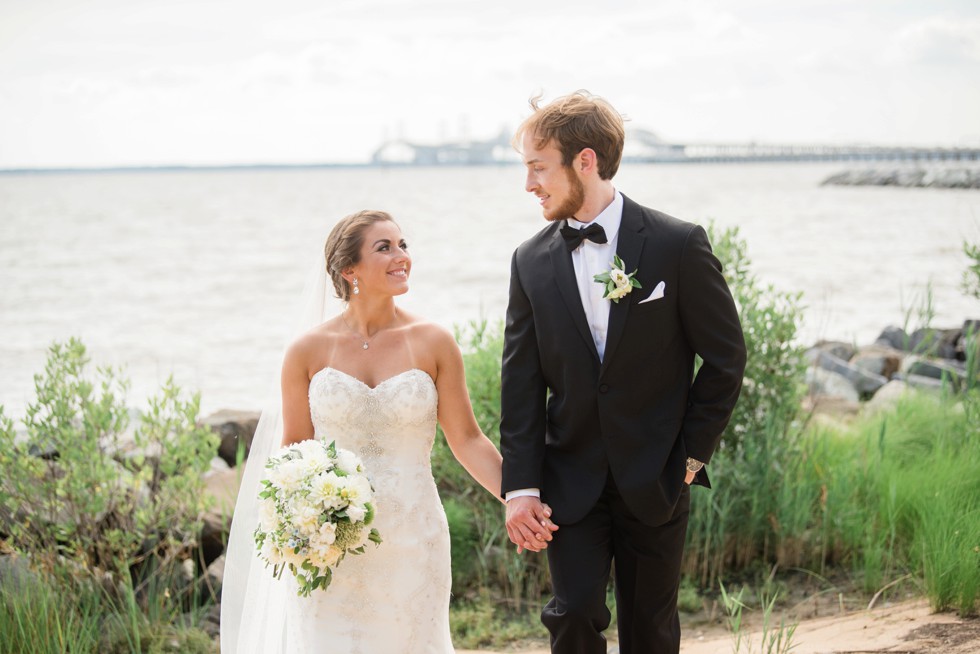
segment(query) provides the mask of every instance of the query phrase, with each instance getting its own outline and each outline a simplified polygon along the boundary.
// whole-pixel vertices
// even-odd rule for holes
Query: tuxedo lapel
[[[623,215],[618,237],[617,254],[624,264],[626,274],[632,273],[638,267],[644,243],[642,218],[639,206],[624,196]],[[607,340],[600,372],[600,379],[607,368],[610,360],[614,356],[625,326],[631,304],[631,298],[629,293],[617,303],[609,300],[610,310]]]
[[[586,317],[578,287],[571,255],[559,231],[556,230],[550,244],[549,251],[557,285],[561,296],[576,328],[594,357],[598,361],[598,354]]]

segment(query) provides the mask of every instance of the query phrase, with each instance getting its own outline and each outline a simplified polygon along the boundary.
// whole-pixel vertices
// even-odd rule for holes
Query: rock
[[[954,167],[933,165],[926,167],[918,165],[910,166],[906,165],[894,168],[879,169],[871,168],[850,169],[828,176],[821,184],[846,185],[865,185],[888,186],[946,188],[980,188],[980,169],[969,167]]]
[[[811,395],[840,398],[856,402],[860,400],[858,392],[849,380],[841,374],[818,367],[810,366],[806,372],[806,382],[810,391]]]
[[[803,409],[817,419],[827,419],[831,422],[844,422],[860,414],[862,406],[860,402],[852,399],[822,395],[804,398]]]
[[[834,356],[844,361],[848,361],[854,356],[856,349],[852,344],[839,341],[819,341],[810,349],[815,349],[832,354]]]
[[[909,376],[920,376],[930,378],[938,381],[942,384],[950,384],[953,390],[959,391],[965,386],[967,373],[965,367],[957,362],[953,361],[929,359],[915,356],[908,356],[902,364],[902,373]]]
[[[205,577],[207,586],[207,590],[215,599],[220,598],[225,565],[225,556],[221,555],[207,567]]]
[[[966,320],[961,329],[961,337],[957,343],[955,358],[960,361],[967,361],[971,355],[980,358],[980,320]]]
[[[865,371],[825,351],[817,349],[812,349],[806,353],[813,363],[821,368],[838,374],[846,378],[860,396],[869,397],[888,381],[885,377]]]
[[[60,457],[60,453],[57,448],[53,443],[31,443],[28,448],[28,454],[31,456],[40,458],[49,461],[57,461]]]
[[[21,589],[34,582],[36,576],[34,572],[30,569],[27,558],[14,553],[4,551],[0,556],[0,588],[14,590]]]
[[[907,382],[897,379],[893,379],[875,393],[874,395],[864,406],[865,411],[872,414],[890,411],[896,406],[903,396],[910,392],[910,387]]]
[[[910,337],[908,350],[914,353],[938,357],[946,359],[956,359],[956,344],[961,336],[961,329],[944,329],[922,328],[915,331]]]
[[[209,608],[199,621],[195,621],[191,615],[186,616],[188,625],[195,625],[205,632],[210,638],[215,639],[219,637],[220,631],[220,616],[221,608],[218,602]]]
[[[240,442],[244,444],[244,457],[247,458],[260,414],[254,411],[239,411],[226,409],[217,412],[203,419],[200,424],[208,427],[220,436],[221,441],[218,450],[218,455],[227,462],[229,466],[233,467],[237,464],[238,450]]]
[[[862,349],[849,360],[850,364],[866,372],[889,379],[901,369],[903,357],[902,352],[889,346],[873,345]]]
[[[917,375],[905,375],[904,378],[908,385],[914,389],[928,392],[939,395],[945,392],[945,386],[942,381],[934,378]]]
[[[206,567],[218,558],[224,551],[240,484],[240,471],[232,469],[222,471],[205,473],[205,490],[214,500],[214,505],[204,516],[200,542],[200,558]]]
[[[210,462],[210,466],[208,471],[204,473],[204,478],[206,478],[210,475],[220,472],[224,472],[232,469],[226,461],[218,456],[214,456]]]
[[[883,345],[901,351],[905,351],[908,349],[909,337],[905,330],[900,327],[894,326],[887,326],[878,337],[875,343],[877,345]]]

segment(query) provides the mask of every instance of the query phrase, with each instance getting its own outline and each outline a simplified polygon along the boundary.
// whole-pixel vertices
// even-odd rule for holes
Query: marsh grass
[[[206,633],[194,625],[200,612],[182,615],[179,601],[165,592],[149,593],[141,601],[130,585],[118,584],[111,588],[65,571],[28,574],[14,583],[6,582],[0,589],[0,651],[21,654],[161,654],[165,653],[208,654],[217,652],[217,647]],[[148,601],[157,604],[155,609],[146,605]]]
[[[965,615],[976,611],[980,585],[980,441],[976,428],[968,423],[963,400],[909,394],[890,414],[865,419],[847,428],[814,427],[805,432],[783,460],[768,459],[765,448],[751,453],[756,464],[734,468],[726,459],[712,464],[718,480],[724,479],[717,492],[697,495],[700,505],[693,512],[688,562],[701,566],[687,571],[720,579],[762,564],[826,572],[831,569],[847,571],[860,589],[871,595],[907,575],[919,580],[936,610],[955,609]]]

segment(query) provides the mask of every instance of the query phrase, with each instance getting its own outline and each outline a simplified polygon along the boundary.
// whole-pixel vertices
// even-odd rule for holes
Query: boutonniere
[[[630,273],[625,273],[625,264],[618,255],[614,255],[611,270],[594,275],[594,281],[606,285],[603,297],[617,303],[623,297],[630,293],[633,288],[642,288],[641,284],[635,277],[638,269]]]

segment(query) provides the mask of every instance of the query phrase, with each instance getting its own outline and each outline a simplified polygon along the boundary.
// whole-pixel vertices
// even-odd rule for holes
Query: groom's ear
[[[591,148],[585,148],[578,153],[572,166],[579,172],[585,174],[597,171],[598,167],[598,158],[596,152]]]

